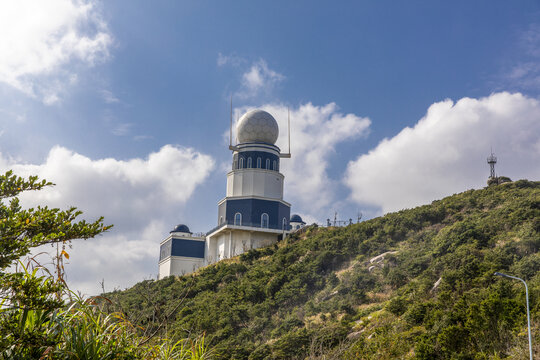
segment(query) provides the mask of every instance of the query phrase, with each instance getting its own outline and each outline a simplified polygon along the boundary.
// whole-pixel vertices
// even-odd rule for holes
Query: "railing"
[[[206,234],[207,235],[208,235],[225,226],[226,225],[228,224],[224,222],[222,223],[208,231]]]
[[[241,224],[235,224],[234,221],[225,221],[223,222],[206,233],[206,235],[208,235],[223,227],[227,225],[233,225],[249,227],[258,228],[264,228],[262,227],[260,222],[255,223],[251,222],[244,222],[243,220]],[[264,227],[265,229],[280,230],[284,230],[281,228],[269,226],[268,227]],[[290,229],[290,225],[286,225],[286,227],[285,231],[289,231]]]

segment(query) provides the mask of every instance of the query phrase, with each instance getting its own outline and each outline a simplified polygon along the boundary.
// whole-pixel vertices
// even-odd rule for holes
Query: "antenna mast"
[[[231,93],[230,100],[230,136],[229,141],[230,139],[229,147],[233,146],[232,145],[232,119],[233,115],[232,104],[232,95]]]
[[[236,146],[233,146],[232,143],[232,134],[233,118],[233,114],[232,99],[232,95],[231,93],[230,100],[230,128],[229,145],[229,149],[233,151],[237,150]]]
[[[288,151],[289,155],[291,153],[290,146],[290,110],[288,106]]]
[[[280,154],[280,158],[291,158],[290,143],[290,111],[288,107],[288,153],[282,153]]]

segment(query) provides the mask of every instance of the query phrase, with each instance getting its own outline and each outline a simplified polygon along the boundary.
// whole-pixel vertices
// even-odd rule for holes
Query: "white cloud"
[[[221,67],[226,65],[239,66],[245,63],[247,61],[243,58],[233,54],[231,55],[223,55],[222,53],[218,53],[217,64],[217,65]]]
[[[537,181],[540,177],[540,101],[522,95],[503,92],[479,99],[463,98],[454,104],[450,99],[431,105],[426,114],[412,129],[408,127],[392,138],[381,141],[376,148],[349,163],[345,181],[352,191],[352,199],[358,203],[377,206],[384,212],[413,207],[461,191],[485,186],[489,171],[486,159],[492,146],[499,159],[496,169],[498,174],[510,177],[514,180],[525,178]]]
[[[504,74],[505,83],[509,86],[521,89],[537,90],[540,89],[540,67],[539,63],[540,57],[540,24],[533,23],[524,31],[520,35],[518,39],[518,52],[515,61],[509,69],[505,69]]]
[[[119,123],[121,124],[117,124],[111,131],[113,135],[120,136],[124,136],[128,134],[133,125],[132,123]]]
[[[540,88],[540,65],[536,62],[521,62],[515,65],[506,76],[508,82],[513,86],[517,86],[521,88],[530,89],[536,89]]]
[[[529,56],[540,57],[540,24],[534,23],[529,25],[528,29],[521,34],[520,41],[521,45]]]
[[[46,105],[52,105],[58,102],[60,99],[57,94],[56,92],[50,92],[46,94],[44,94],[43,99],[43,103]]]
[[[246,69],[245,65],[249,62],[246,59],[233,54],[231,55],[224,55],[218,52],[217,65],[221,67],[228,65],[238,69],[242,69],[241,81],[239,90],[235,92],[235,96],[241,99],[251,99],[263,94],[270,94],[274,87],[278,84],[286,79],[284,75],[272,69],[270,69],[266,61],[262,58],[252,63],[250,67]]]
[[[153,139],[154,137],[150,135],[137,135],[132,138],[136,141],[141,141]]]
[[[101,93],[104,101],[108,104],[119,103],[120,101],[111,91],[107,90],[102,90]]]
[[[77,62],[91,66],[97,61],[107,58],[112,39],[96,8],[95,1],[55,0],[44,1],[38,0],[0,1],[0,81],[9,85],[31,96],[39,97],[47,104],[58,102],[58,95],[64,84],[69,84],[74,77],[67,65]]]
[[[54,147],[43,164],[36,165],[16,163],[11,159],[0,157],[0,167],[4,170],[11,168],[17,174],[22,176],[35,175],[53,182],[56,186],[37,192],[24,193],[20,198],[25,207],[40,205],[63,208],[75,205],[84,212],[84,218],[91,220],[103,215],[107,224],[114,223],[114,228],[108,233],[95,239],[74,242],[68,269],[68,279],[74,289],[95,293],[99,288],[99,281],[104,278],[108,287],[130,285],[135,281],[157,273],[158,243],[176,222],[181,211],[198,186],[207,178],[214,167],[214,161],[210,156],[199,153],[191,149],[167,145],[144,159],[138,158],[124,161],[110,158],[98,160],[93,160],[62,147]]]
[[[343,142],[354,140],[367,135],[369,130],[370,120],[353,114],[346,114],[340,113],[337,105],[333,102],[323,106],[318,106],[308,103],[290,110],[291,126],[291,159],[282,159],[280,171],[285,175],[285,200],[293,203],[293,212],[299,212],[308,219],[318,218],[321,209],[335,202],[336,193],[335,188],[341,175],[333,176],[329,174],[329,160],[336,146]],[[287,121],[287,106],[280,104],[270,104],[259,107],[271,113],[279,123],[280,135],[277,144],[283,152],[288,152]],[[246,107],[236,110],[237,115],[242,114],[250,109]]]
[[[109,108],[105,108],[103,112],[102,118],[101,118],[104,124],[110,131],[113,135],[118,136],[124,136],[129,135],[131,131],[135,124],[128,122],[123,122],[115,115],[113,110]]]
[[[256,96],[261,91],[267,92],[273,88],[278,83],[284,80],[285,76],[269,68],[266,62],[262,58],[260,60],[252,64],[249,70],[242,75],[242,89],[238,94],[240,97],[247,98]]]
[[[12,120],[17,123],[25,123],[27,119],[27,117],[25,113],[21,114],[15,113],[9,110],[2,108],[0,108],[0,114],[4,114],[4,115]]]

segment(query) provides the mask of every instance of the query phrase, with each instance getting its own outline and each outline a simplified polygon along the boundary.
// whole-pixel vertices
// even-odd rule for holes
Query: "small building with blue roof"
[[[290,219],[290,221],[291,231],[295,231],[305,227],[306,224],[298,214],[293,214]]]
[[[169,236],[162,241],[160,245],[159,272],[159,278],[163,278],[170,275],[182,275],[192,273],[200,267],[204,265],[205,255],[205,237],[200,237],[194,236],[187,226],[183,224],[179,224],[174,229],[170,231]]]

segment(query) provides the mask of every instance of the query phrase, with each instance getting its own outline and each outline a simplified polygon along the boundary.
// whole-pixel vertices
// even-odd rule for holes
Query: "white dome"
[[[238,122],[237,127],[237,138],[239,143],[258,142],[263,142],[273,144],[276,142],[279,134],[279,130],[277,122],[272,115],[265,111],[261,110],[252,110],[243,115]]]

